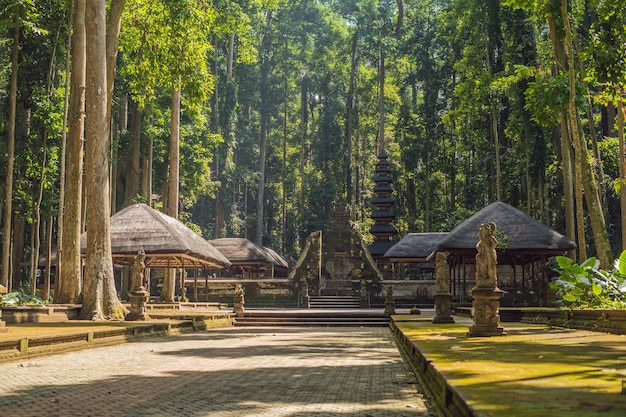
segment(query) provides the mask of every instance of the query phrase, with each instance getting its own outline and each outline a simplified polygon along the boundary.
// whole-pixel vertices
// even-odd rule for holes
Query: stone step
[[[290,311],[278,311],[246,310],[245,315],[236,317],[235,322],[235,326],[322,326],[326,327],[335,326],[368,327],[388,326],[390,319],[384,315],[382,311],[362,310],[320,309],[316,310],[308,309],[310,310]]]
[[[309,327],[313,326],[330,327],[384,327],[389,325],[389,319],[382,317],[378,318],[374,317],[336,318],[318,318],[314,317],[306,318],[283,318],[269,317],[265,318],[257,317],[244,317],[235,318],[234,325],[239,327],[254,326],[296,326]]]
[[[310,308],[321,309],[331,309],[335,308],[350,309],[359,308],[360,302],[359,297],[347,296],[311,296],[309,302]]]

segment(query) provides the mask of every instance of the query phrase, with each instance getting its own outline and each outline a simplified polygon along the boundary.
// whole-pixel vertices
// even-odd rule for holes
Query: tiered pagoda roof
[[[387,154],[382,150],[378,156],[378,160],[376,167],[374,180],[375,184],[374,190],[375,196],[372,202],[375,208],[372,213],[371,217],[376,223],[368,230],[375,238],[374,242],[368,248],[373,258],[377,259],[381,259],[387,250],[394,245],[393,238],[397,233],[397,229],[390,223],[396,218],[392,208],[395,202],[391,195],[393,190],[392,185],[392,179],[390,175],[390,165]]]

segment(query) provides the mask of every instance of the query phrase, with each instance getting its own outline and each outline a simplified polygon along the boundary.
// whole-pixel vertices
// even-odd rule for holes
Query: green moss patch
[[[541,325],[518,323],[505,323],[506,336],[485,338],[467,337],[467,331],[471,322],[465,321],[455,324],[439,325],[423,320],[395,322],[397,328],[446,380],[451,388],[456,390],[476,415],[509,417],[514,416],[534,417],[559,416],[626,416],[626,393],[622,394],[622,380],[626,380],[626,336],[550,327]]]

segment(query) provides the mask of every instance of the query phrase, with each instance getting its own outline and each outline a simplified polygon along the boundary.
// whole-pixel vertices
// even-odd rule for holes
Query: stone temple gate
[[[350,221],[350,216],[345,199],[341,198],[335,202],[329,225],[326,230],[314,232],[310,234],[295,266],[289,276],[302,285],[306,285],[312,295],[359,295],[363,279],[371,292],[372,285],[382,280],[382,276],[363,239]]]

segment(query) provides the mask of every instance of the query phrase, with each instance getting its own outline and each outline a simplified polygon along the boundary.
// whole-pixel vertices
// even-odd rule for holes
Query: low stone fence
[[[78,319],[79,312],[81,307],[80,305],[46,305],[42,306],[28,305],[20,306],[2,307],[2,319],[8,324],[46,322],[65,322]]]
[[[526,308],[501,307],[500,312],[501,320],[511,322],[516,321],[530,323],[537,323],[569,328],[605,332],[617,334],[626,334],[626,310],[603,310],[599,309],[579,310],[573,310],[553,308],[530,307]],[[453,307],[453,314],[471,317],[471,307]]]
[[[381,283],[382,294],[386,294],[388,286],[392,286],[394,299],[399,300],[404,299],[421,302],[434,302],[435,284],[435,280],[383,280]]]

